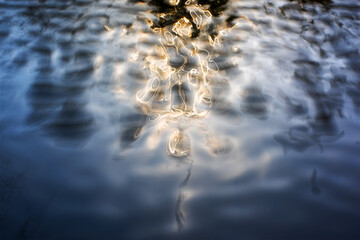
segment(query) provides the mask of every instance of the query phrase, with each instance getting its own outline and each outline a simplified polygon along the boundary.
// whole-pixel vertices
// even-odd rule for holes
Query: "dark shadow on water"
[[[28,34],[35,39],[30,45],[30,49],[35,57],[37,75],[35,80],[31,85],[28,91],[28,100],[31,110],[28,117],[28,124],[34,128],[42,129],[45,135],[53,139],[56,144],[72,147],[84,145],[95,130],[95,126],[93,118],[90,113],[86,110],[87,101],[84,94],[89,89],[93,68],[93,53],[89,48],[79,47],[75,40],[78,29],[63,23],[72,21],[74,25],[79,25],[77,16],[65,14],[61,13],[71,1],[66,1],[62,3],[47,3],[47,1],[39,1],[39,5],[34,2],[23,13],[24,17],[29,21],[32,27]],[[61,50],[59,56],[60,61],[54,58],[57,49]],[[59,21],[53,21],[55,17]],[[62,34],[65,38],[60,38]]]
[[[302,90],[304,95],[300,96],[303,100],[281,93],[280,94],[286,103],[287,111],[290,118],[299,118],[305,120],[306,124],[291,127],[289,131],[280,133],[274,135],[274,139],[282,145],[285,154],[291,149],[299,152],[303,152],[311,146],[318,146],[321,152],[323,149],[323,145],[327,143],[335,142],[345,135],[339,124],[340,120],[346,118],[344,114],[345,108],[345,102],[347,98],[352,100],[354,108],[354,113],[358,114],[359,83],[358,80],[351,79],[342,73],[342,69],[335,66],[330,67],[330,76],[324,77],[328,63],[324,64],[331,55],[323,51],[324,44],[331,44],[335,55],[340,59],[347,55],[356,56],[360,56],[358,51],[348,47],[348,43],[343,41],[345,33],[340,29],[332,32],[332,35],[328,35],[324,38],[320,28],[317,25],[320,20],[312,20],[308,23],[304,22],[301,37],[311,45],[316,46],[320,59],[311,59],[303,52],[299,52],[299,58],[293,62],[297,67],[294,72],[293,79],[297,86]],[[295,1],[299,4],[310,7],[313,4],[320,4],[324,6],[326,12],[331,7],[332,1]],[[353,71],[358,77],[357,67],[354,68],[353,59],[345,57],[345,61],[348,63],[347,67]],[[311,106],[307,106],[306,102],[306,98],[311,101]],[[311,114],[308,108],[313,108]],[[280,9],[286,12],[285,8]]]
[[[262,93],[260,88],[256,87],[250,87],[244,90],[242,101],[241,104],[241,108],[244,113],[259,119],[262,120],[266,120],[268,116],[269,112],[268,107],[269,109],[269,104],[267,98]]]

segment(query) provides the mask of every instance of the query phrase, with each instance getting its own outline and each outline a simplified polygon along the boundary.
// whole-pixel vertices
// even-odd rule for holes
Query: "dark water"
[[[0,239],[60,239],[285,239],[360,239],[360,3],[356,0],[311,1],[259,0],[137,1],[75,0],[71,1],[41,0],[0,0]]]

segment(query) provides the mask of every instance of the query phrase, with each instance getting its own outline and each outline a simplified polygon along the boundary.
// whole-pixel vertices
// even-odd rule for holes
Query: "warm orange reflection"
[[[168,141],[168,153],[172,156],[180,158],[190,156],[191,150],[191,144],[185,128],[178,121],[182,122],[205,118],[209,113],[213,104],[213,93],[211,89],[212,85],[216,84],[215,76],[219,74],[218,66],[213,60],[212,52],[217,48],[221,47],[221,38],[225,35],[229,26],[218,24],[214,28],[213,16],[209,10],[193,1],[186,1],[172,0],[166,7],[174,6],[174,10],[167,13],[157,12],[157,16],[160,20],[156,23],[154,18],[149,17],[146,21],[157,40],[156,44],[152,46],[148,53],[142,57],[141,64],[149,76],[142,87],[136,92],[136,100],[141,109],[148,117],[150,122],[156,122],[161,125],[161,129],[173,129]],[[134,51],[129,60],[133,62],[139,60],[139,53]],[[217,145],[211,137],[210,145]],[[184,12],[182,17],[178,16],[180,11]]]

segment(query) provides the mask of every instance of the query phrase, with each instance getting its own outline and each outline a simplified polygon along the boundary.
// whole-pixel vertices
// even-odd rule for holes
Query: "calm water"
[[[190,0],[186,1],[94,0],[0,0],[0,239],[82,240],[151,239],[360,239],[360,2],[356,0],[311,1],[263,0]]]

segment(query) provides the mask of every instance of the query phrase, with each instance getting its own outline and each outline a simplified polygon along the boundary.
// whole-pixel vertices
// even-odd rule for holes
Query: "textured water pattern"
[[[136,1],[75,0],[71,1],[43,0],[36,1],[0,0],[0,239],[242,239],[360,239],[360,117],[360,4],[357,0],[310,1],[260,0]]]

